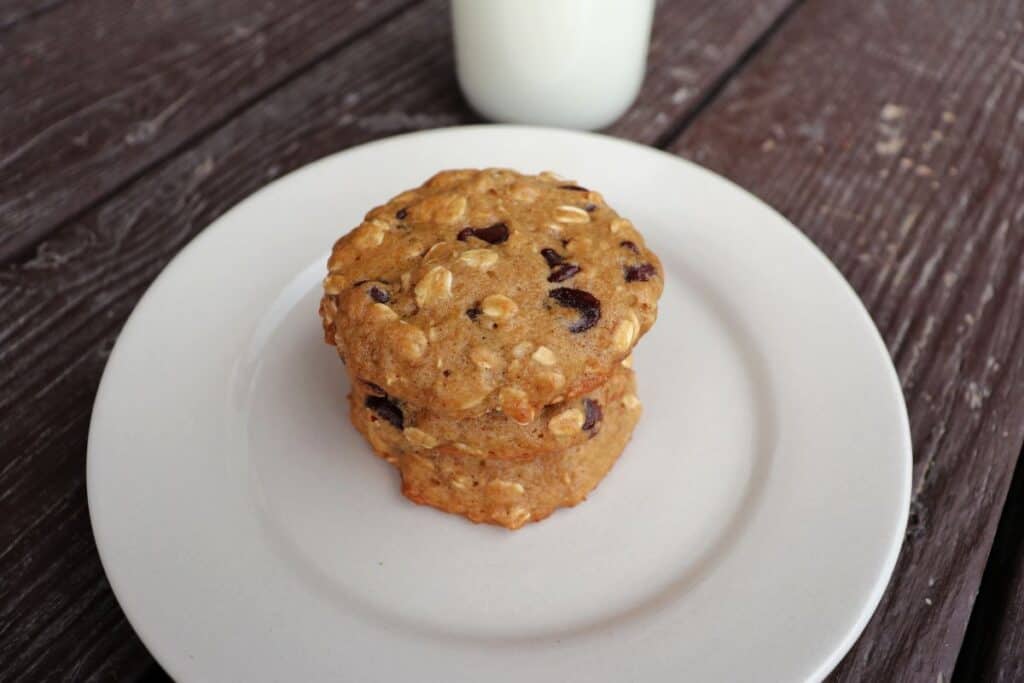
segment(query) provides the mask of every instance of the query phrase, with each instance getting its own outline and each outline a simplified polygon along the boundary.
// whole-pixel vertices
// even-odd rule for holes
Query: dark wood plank
[[[644,84],[635,104],[605,132],[646,144],[658,144],[692,113],[759,41],[773,30],[796,4],[796,0],[762,0],[754,3],[716,0],[693,0],[674,2],[662,0],[657,8]]]
[[[964,643],[958,658],[953,680],[962,683],[972,683],[976,681],[991,681],[999,683],[1014,683],[1024,680],[1024,463],[1019,459],[974,610],[971,617]]]
[[[41,17],[10,29],[0,43],[0,175],[0,263],[18,255],[63,222],[169,153],[396,10],[411,0],[340,2],[333,0],[178,0],[157,4],[110,0],[67,3]]]
[[[139,678],[137,683],[167,683],[172,680],[155,661],[152,666]]]
[[[86,529],[85,510],[61,503],[81,495],[86,426],[96,385],[116,334],[141,293],[170,258],[201,229],[235,203],[271,179],[332,151],[390,134],[472,120],[458,94],[453,74],[448,19],[444,3],[432,0],[406,12],[363,39],[357,40],[195,142],[191,147],[151,167],[121,190],[61,227],[29,257],[0,268],[0,418],[0,603],[5,611],[0,616],[0,670],[18,673],[62,670],[75,660],[83,678],[102,672],[103,656],[126,652],[116,666],[127,667],[148,660],[139,643],[101,627],[85,596],[108,595],[92,545],[70,543],[65,535]],[[703,27],[717,26],[724,40],[717,50],[696,50],[707,58],[695,66],[681,61],[677,67],[699,69],[688,81],[699,87],[716,79],[700,73],[723,73],[757,36],[750,17],[768,20],[777,14],[752,12],[748,0],[695,3],[696,16],[673,4],[659,16],[658,41],[670,47],[669,36],[699,42]],[[616,128],[619,134],[656,137],[674,122],[657,115],[670,110],[642,104],[650,114]],[[667,90],[656,71],[644,91],[649,103]],[[702,99],[696,90],[691,97],[671,104],[673,117]],[[88,642],[85,664],[66,645],[82,641]],[[728,26],[743,27],[739,42],[725,40]],[[74,570],[79,578],[74,591],[65,588],[66,575]],[[689,47],[672,58],[689,59]]]
[[[1024,2],[997,0],[981,3],[829,0],[804,4],[671,148],[732,178],[780,209],[831,257],[866,302],[895,359],[910,411],[915,451],[913,506],[906,541],[888,592],[860,641],[832,676],[837,681],[949,681],[1024,435],[1024,182],[1024,129],[1019,122],[1024,100]]]
[[[0,128],[9,131],[0,147],[0,170],[11,174],[0,195],[0,263],[17,255],[62,222],[245,102],[326,51],[397,2],[372,3],[373,11],[360,11],[365,4],[327,3],[328,7],[350,9],[324,14],[321,5],[267,0],[243,14],[231,3],[173,3],[160,12],[118,0],[98,3],[76,3],[6,39],[0,50],[0,81],[14,84],[0,108]],[[613,131],[650,143],[685,111],[776,18],[791,0],[766,0],[740,12],[735,1],[723,9],[713,0],[683,4],[662,4],[652,46],[650,75],[638,104]],[[118,49],[110,50],[111,35],[118,35]],[[174,39],[187,34],[187,42]]]
[[[0,8],[0,30],[5,30],[20,22],[32,19],[54,9],[68,0],[6,0]]]

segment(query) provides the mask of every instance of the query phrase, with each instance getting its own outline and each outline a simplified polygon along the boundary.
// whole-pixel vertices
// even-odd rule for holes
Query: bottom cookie
[[[495,524],[516,530],[526,523],[547,518],[556,508],[573,506],[585,499],[606,474],[624,449],[640,416],[641,407],[634,394],[628,393],[625,397],[606,406],[600,430],[588,441],[560,452],[540,455],[530,460],[511,461],[465,455],[455,455],[435,450],[388,452],[380,441],[364,431],[365,423],[355,422],[379,455],[395,465],[402,475],[402,493],[412,501],[464,516],[474,522]]]

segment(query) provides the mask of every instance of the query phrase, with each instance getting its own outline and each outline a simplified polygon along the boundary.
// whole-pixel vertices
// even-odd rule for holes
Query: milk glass
[[[452,0],[452,17],[458,82],[469,104],[484,117],[496,121],[586,129],[604,128],[622,115],[634,101],[643,81],[655,0]]]

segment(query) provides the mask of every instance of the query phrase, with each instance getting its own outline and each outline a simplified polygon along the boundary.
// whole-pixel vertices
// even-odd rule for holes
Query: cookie
[[[448,455],[462,455],[505,460],[529,460],[541,455],[565,450],[595,437],[602,427],[605,406],[621,400],[625,395],[636,393],[633,371],[620,366],[605,384],[581,397],[544,407],[530,424],[523,426],[499,411],[457,420],[449,419],[424,408],[405,403],[389,395],[376,384],[354,380],[350,398],[351,419],[379,450],[394,454],[431,450]]]
[[[336,243],[329,260],[320,311],[327,343],[336,345],[351,374],[381,387],[390,396],[449,417],[467,417],[500,410],[523,426],[532,423],[544,406],[580,396],[602,384],[654,322],[663,285],[661,265],[632,224],[609,207],[598,193],[548,174],[525,176],[507,169],[446,171],[368,213],[363,223]]]
[[[527,461],[505,460],[446,454],[435,450],[406,450],[395,453],[387,451],[371,433],[365,434],[376,452],[397,467],[402,475],[402,493],[412,501],[466,517],[475,523],[491,523],[513,529],[544,519],[559,507],[571,507],[584,500],[609,471],[625,447],[640,416],[641,405],[633,392],[604,407],[605,416],[601,428],[593,438],[564,451],[542,455]]]

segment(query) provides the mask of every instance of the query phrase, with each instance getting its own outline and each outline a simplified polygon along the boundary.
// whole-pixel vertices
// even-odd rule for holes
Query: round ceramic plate
[[[486,125],[396,137],[333,155],[271,184],[222,216],[172,262],[139,303],[111,354],[96,401],[89,438],[88,495],[95,536],[111,585],[135,629],[165,669],[179,680],[516,681],[802,681],[822,677],[853,643],[879,600],[897,556],[908,511],[911,449],[901,390],[881,338],[852,290],[819,251],[779,214],[732,184],[684,160],[634,144],[590,134]],[[551,169],[601,191],[611,205],[633,220],[664,262],[666,284],[658,322],[634,354],[644,416],[620,461],[586,502],[515,533],[408,503],[400,494],[398,474],[370,451],[347,420],[347,382],[335,352],[323,344],[316,310],[327,251],[370,208],[446,167],[507,166],[531,173]]]

